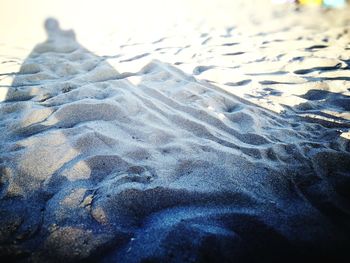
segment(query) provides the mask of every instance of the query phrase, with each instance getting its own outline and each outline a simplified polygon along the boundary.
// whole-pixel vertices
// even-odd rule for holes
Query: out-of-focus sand
[[[350,169],[350,106],[349,9],[329,10],[314,8],[297,8],[293,5],[271,5],[269,1],[43,1],[16,1],[1,1],[0,19],[0,259],[17,261],[54,262],[86,260],[108,262],[293,262],[324,260],[337,261],[347,253],[350,233],[349,207]]]

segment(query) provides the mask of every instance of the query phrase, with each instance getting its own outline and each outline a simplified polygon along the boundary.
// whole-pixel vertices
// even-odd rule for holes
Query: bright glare
[[[4,101],[6,98],[8,90],[8,88],[4,87],[0,87],[0,102]]]

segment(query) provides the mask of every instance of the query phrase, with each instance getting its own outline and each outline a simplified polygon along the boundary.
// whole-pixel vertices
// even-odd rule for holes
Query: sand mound
[[[280,115],[243,100],[205,81],[196,80],[195,76],[205,73],[206,68],[198,67],[192,76],[169,64],[156,60],[147,63],[139,72],[120,74],[103,58],[95,55],[76,42],[73,31],[63,31],[51,20],[46,25],[49,40],[36,46],[21,67],[10,88],[5,102],[0,104],[1,152],[0,157],[1,187],[0,214],[0,254],[15,260],[54,261],[98,260],[108,262],[196,262],[200,261],[221,262],[252,262],[289,260],[314,258],[336,257],[345,250],[350,236],[349,211],[350,162],[349,141],[339,136],[339,131],[295,117]],[[332,103],[340,99],[335,95],[310,90],[302,97],[309,102],[325,97]],[[312,74],[312,69],[306,68],[296,74]]]

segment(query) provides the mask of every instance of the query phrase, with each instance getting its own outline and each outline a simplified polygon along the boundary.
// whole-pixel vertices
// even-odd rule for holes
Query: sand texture
[[[0,87],[5,95],[0,104],[0,254],[1,262],[144,262],[301,262],[321,260],[336,262],[350,250],[350,231],[350,33],[346,10],[298,10],[289,6],[279,6],[265,13],[263,26],[254,25],[254,17],[234,23],[230,26],[216,25],[206,31],[193,22],[181,35],[175,33],[178,26],[162,38],[142,43],[132,39],[116,48],[114,54],[101,55],[104,46],[92,51],[79,41],[73,30],[63,30],[54,18],[45,21],[47,40],[38,44],[22,59],[1,55]],[[329,20],[320,19],[320,13]]]

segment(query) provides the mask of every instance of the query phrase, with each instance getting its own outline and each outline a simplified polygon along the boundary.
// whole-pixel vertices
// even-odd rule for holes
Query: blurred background
[[[136,71],[146,62],[141,60],[131,63],[119,63],[133,56],[147,54],[147,60],[156,59],[178,65],[180,52],[174,49],[181,48],[181,69],[193,74],[193,69],[200,64],[213,64],[224,67],[236,65],[240,63],[248,63],[253,59],[259,60],[259,57],[266,57],[263,45],[266,41],[274,41],[279,38],[286,39],[283,43],[279,42],[277,46],[285,53],[295,49],[294,39],[308,38],[308,34],[313,34],[315,44],[325,38],[324,32],[335,29],[342,32],[343,28],[350,25],[349,7],[344,0],[331,0],[255,0],[150,0],[146,1],[136,0],[121,1],[117,0],[31,0],[2,0],[0,4],[0,72],[0,85],[11,85],[13,75],[7,73],[17,72],[23,61],[37,44],[45,41],[46,35],[43,25],[47,17],[54,17],[59,21],[62,29],[74,29],[78,42],[98,56],[120,56],[120,58],[108,62],[116,64],[118,71]],[[230,58],[218,57],[215,61],[215,55],[221,52],[219,47],[212,51],[216,43],[222,42],[225,35],[229,35],[234,40],[240,42],[240,51],[245,50],[246,56]],[[342,52],[349,42],[346,33],[340,41],[336,36],[328,38],[334,48]],[[215,75],[211,80],[219,79]],[[334,57],[338,54],[329,53]],[[335,45],[341,45],[340,49]]]
[[[73,28],[76,32],[79,40],[92,49],[102,52],[109,50],[107,38],[113,39],[113,44],[125,43],[131,38],[140,41],[151,41],[165,35],[190,32],[194,30],[203,30],[203,28],[221,29],[233,25],[263,24],[271,19],[271,14],[275,15],[276,9],[284,8],[286,12],[295,7],[297,2],[305,6],[323,6],[340,8],[345,6],[345,0],[302,0],[298,1],[288,0],[205,0],[179,0],[175,1],[165,0],[150,0],[146,1],[132,0],[125,1],[103,0],[96,1],[92,0],[34,0],[30,1],[22,0],[2,0],[0,4],[0,37],[1,53],[7,52],[5,45],[16,46],[25,49],[45,39],[45,33],[42,26],[44,21],[47,17],[54,17],[59,20],[63,28]]]

